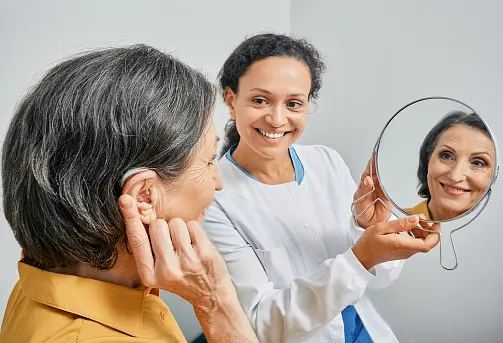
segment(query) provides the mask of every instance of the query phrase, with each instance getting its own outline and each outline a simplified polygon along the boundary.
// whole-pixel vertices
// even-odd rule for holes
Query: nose
[[[218,166],[215,165],[213,178],[215,183],[215,191],[219,191],[223,189],[223,184],[220,171],[218,167]]]
[[[450,179],[454,182],[459,182],[463,181],[466,177],[467,173],[467,168],[470,168],[467,166],[467,162],[461,161],[459,161],[452,165],[452,167],[448,175]]]
[[[271,113],[269,114],[265,117],[265,121],[275,128],[279,128],[287,123],[287,109],[282,105],[278,105],[273,107]]]

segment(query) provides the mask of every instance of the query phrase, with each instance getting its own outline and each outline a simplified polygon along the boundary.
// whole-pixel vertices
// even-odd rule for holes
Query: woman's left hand
[[[354,212],[357,214],[362,214],[356,218],[359,226],[365,229],[371,226],[385,221],[390,217],[391,213],[381,201],[375,201],[379,198],[391,209],[391,203],[384,193],[382,189],[376,174],[375,153],[369,161],[365,170],[360,179],[360,183],[358,188],[354,195]],[[370,177],[370,166],[372,162],[372,167],[373,175]],[[375,187],[374,191],[366,196],[364,195],[372,191],[373,187]],[[366,209],[367,209],[363,214],[362,212]]]

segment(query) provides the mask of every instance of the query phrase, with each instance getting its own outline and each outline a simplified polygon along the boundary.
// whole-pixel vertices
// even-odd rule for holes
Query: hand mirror
[[[429,222],[440,223],[440,264],[447,270],[454,270],[458,265],[452,234],[469,224],[483,211],[489,200],[499,170],[496,139],[485,120],[471,107],[461,101],[445,97],[428,97],[411,102],[395,113],[385,126],[378,139],[374,149],[376,161],[376,173],[384,193],[394,207],[390,211],[398,217],[423,213]]]

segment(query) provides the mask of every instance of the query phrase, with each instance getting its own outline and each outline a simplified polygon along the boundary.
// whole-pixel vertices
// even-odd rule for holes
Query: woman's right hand
[[[238,301],[237,296],[226,267],[224,260],[208,239],[198,222],[194,221],[186,223],[180,219],[172,219],[168,222],[159,218],[149,225],[148,234],[141,220],[140,214],[133,198],[126,194],[119,197],[119,207],[125,223],[129,245],[135,260],[138,272],[143,284],[148,287],[159,288],[178,295],[194,306],[194,310],[209,343],[210,342],[259,342]]]
[[[407,235],[397,233],[413,230],[419,225],[424,228],[434,231],[439,231],[439,224],[431,224],[420,221],[420,216],[415,215],[397,220],[384,222],[371,226],[365,230],[363,234],[352,248],[354,254],[363,266],[368,270],[378,264],[389,261],[406,259],[419,252],[425,253],[429,251],[439,243],[440,235],[436,233],[429,233],[425,231],[421,231],[423,235],[415,235],[419,238],[413,238]]]

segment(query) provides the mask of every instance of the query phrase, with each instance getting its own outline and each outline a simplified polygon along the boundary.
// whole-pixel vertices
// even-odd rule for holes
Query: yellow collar
[[[95,321],[135,337],[140,337],[142,332],[142,316],[144,299],[150,292],[152,288],[135,289],[102,281],[70,275],[60,274],[46,271],[18,262],[18,268],[21,286],[26,297],[36,302]]]
[[[412,208],[406,209],[403,210],[411,215],[418,214],[423,214],[426,216],[426,220],[432,220],[429,212],[428,205],[428,200],[424,200]]]

